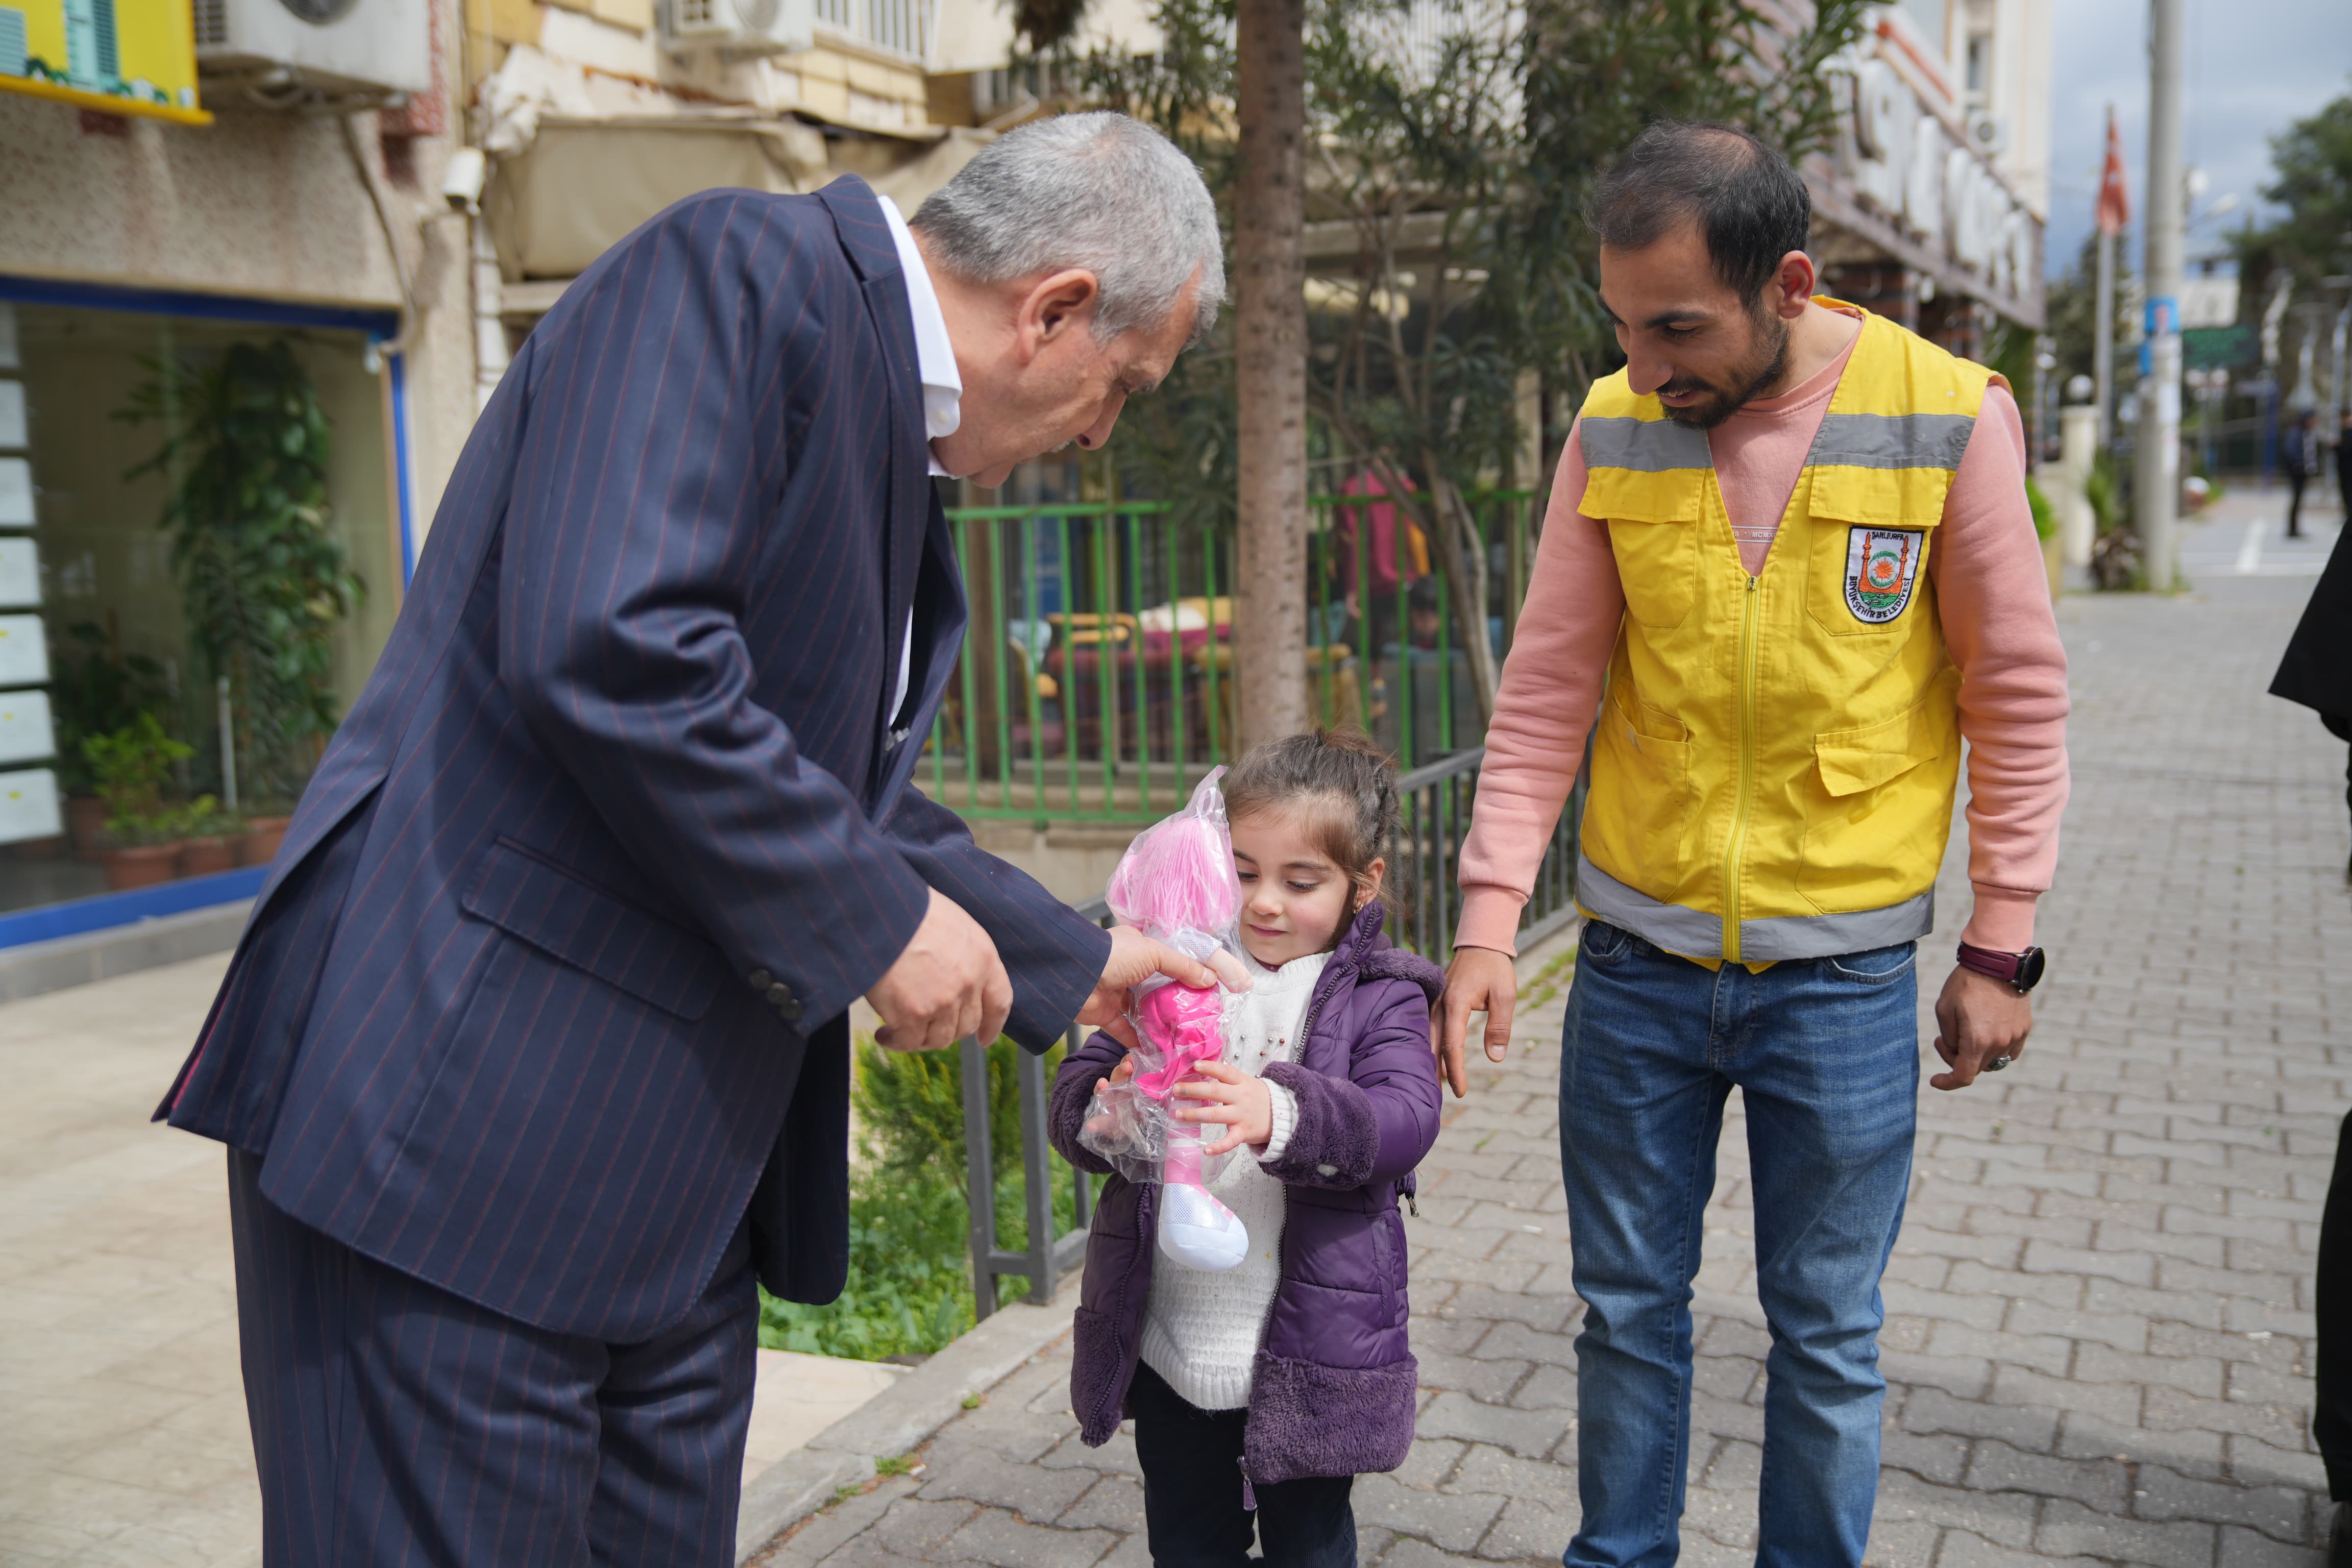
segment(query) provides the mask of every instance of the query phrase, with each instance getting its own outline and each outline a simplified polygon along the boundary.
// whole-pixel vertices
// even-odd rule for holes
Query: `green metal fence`
[[[1168,814],[1208,770],[1231,759],[1234,729],[1233,554],[1231,541],[1177,525],[1164,503],[1134,500],[969,508],[950,512],[972,620],[942,711],[927,741],[927,790],[967,816],[1055,822],[1144,823]],[[1305,657],[1317,714],[1323,723],[1358,723],[1394,752],[1405,770],[1481,743],[1466,636],[1485,635],[1500,661],[1524,595],[1534,549],[1529,491],[1495,491],[1468,498],[1489,569],[1485,627],[1463,627],[1436,548],[1418,539],[1402,507],[1388,526],[1373,514],[1381,497],[1319,496],[1311,501]]]

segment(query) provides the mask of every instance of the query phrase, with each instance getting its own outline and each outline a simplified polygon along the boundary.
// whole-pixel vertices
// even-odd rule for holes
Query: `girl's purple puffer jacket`
[[[1328,963],[1310,1001],[1300,1062],[1271,1064],[1265,1074],[1296,1096],[1298,1120],[1282,1159],[1267,1167],[1287,1188],[1279,1284],[1257,1353],[1244,1437],[1244,1479],[1252,1483],[1392,1470],[1407,1457],[1415,1418],[1417,1364],[1407,1345],[1407,1247],[1398,1203],[1437,1134],[1441,1102],[1430,1043],[1429,1009],[1443,991],[1443,973],[1428,961],[1383,944],[1383,908],[1375,900],[1363,909]],[[1075,1166],[1108,1177],[1095,1212],[1076,1322],[1072,1395],[1084,1442],[1098,1447],[1117,1431],[1136,1364],[1155,1250],[1155,1186],[1132,1185],[1076,1142],[1096,1083],[1116,1068],[1125,1047],[1099,1032],[1061,1065],[1051,1096],[1052,1143]]]

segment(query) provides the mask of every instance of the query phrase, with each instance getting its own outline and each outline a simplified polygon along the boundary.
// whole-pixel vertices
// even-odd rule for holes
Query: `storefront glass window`
[[[0,301],[0,913],[264,863],[331,730],[366,679],[399,605],[400,561],[384,378],[362,333]]]

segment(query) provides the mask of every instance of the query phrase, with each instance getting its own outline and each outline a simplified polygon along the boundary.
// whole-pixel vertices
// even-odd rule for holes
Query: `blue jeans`
[[[1562,1559],[1568,1568],[1665,1568],[1676,1561],[1690,1433],[1693,1295],[1725,1101],[1735,1084],[1744,1093],[1755,1215],[1758,1291],[1770,1330],[1758,1568],[1823,1568],[1861,1563],[1875,1496],[1884,1387],[1874,1337],[1885,1318],[1878,1285],[1904,1210],[1914,1137],[1918,1068],[1915,948],[1911,943],[1831,959],[1783,962],[1755,974],[1728,963],[1716,973],[1604,922],[1587,925],[1565,1018],[1559,1122],[1575,1285],[1588,1310],[1578,1341],[1580,1528]]]

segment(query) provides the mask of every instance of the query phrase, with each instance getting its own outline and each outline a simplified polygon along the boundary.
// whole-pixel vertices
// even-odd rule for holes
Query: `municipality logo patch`
[[[1850,531],[1848,557],[1843,582],[1845,598],[1853,616],[1866,625],[1886,624],[1900,616],[1911,599],[1924,547],[1925,531],[1884,529],[1854,525]]]

